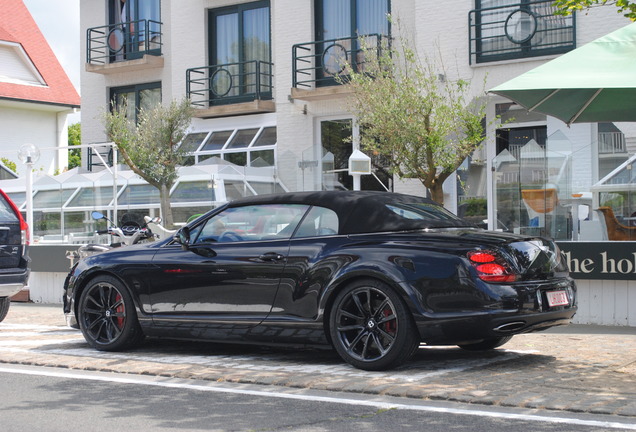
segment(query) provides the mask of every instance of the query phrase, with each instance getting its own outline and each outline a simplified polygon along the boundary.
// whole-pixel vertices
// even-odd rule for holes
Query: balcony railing
[[[501,6],[491,7],[472,10],[469,14],[470,38],[469,36],[470,64],[565,53],[575,48],[575,19],[574,15],[566,17],[554,15],[556,9],[553,5],[553,0],[545,0],[537,1],[524,0]]]
[[[302,43],[293,45],[292,50],[292,66],[293,88],[311,90],[317,87],[337,85],[338,81],[335,78],[346,73],[346,68],[350,67],[357,72],[363,69],[364,61],[363,44],[368,49],[373,49],[379,57],[384,43],[388,43],[389,37],[378,34],[371,34],[363,36]]]
[[[273,87],[273,64],[265,61],[255,60],[251,61],[240,62],[193,68],[186,70],[186,93],[195,107],[206,108],[210,106],[247,102],[258,100],[271,100]]]
[[[100,65],[137,59],[146,54],[160,56],[162,51],[162,23],[151,20],[138,20],[87,29],[87,63]]]
[[[598,132],[598,148],[599,154],[609,154],[626,153],[625,137],[622,132]]]
[[[94,171],[96,167],[104,167],[102,168],[112,167],[114,159],[113,156],[113,150],[112,146],[104,145],[94,145],[96,146],[89,147],[88,150],[87,167],[89,171]]]

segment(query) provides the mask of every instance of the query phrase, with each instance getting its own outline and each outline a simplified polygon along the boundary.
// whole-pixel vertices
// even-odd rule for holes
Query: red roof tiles
[[[0,82],[0,98],[38,102],[80,108],[80,98],[76,90],[57,59],[22,0],[0,0],[0,41],[6,41],[20,44],[46,83],[46,86],[35,86]]]

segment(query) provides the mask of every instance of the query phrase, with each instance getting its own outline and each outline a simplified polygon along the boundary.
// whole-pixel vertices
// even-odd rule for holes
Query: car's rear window
[[[5,197],[0,196],[0,223],[17,223],[19,220],[13,209],[10,205],[4,198]]]
[[[468,227],[472,226],[469,222],[457,217],[442,206],[427,198],[398,194],[373,194],[369,192],[368,195],[363,195],[356,200],[350,211],[346,216],[339,232],[341,234],[351,234],[381,232],[421,230],[426,229]]]
[[[456,222],[462,220],[441,206],[428,203],[395,203],[393,204],[386,204],[386,207],[393,212],[403,218],[412,220],[433,221],[437,222],[448,221]]]

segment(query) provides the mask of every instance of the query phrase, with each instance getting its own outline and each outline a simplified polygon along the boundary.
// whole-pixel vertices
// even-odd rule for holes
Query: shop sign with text
[[[631,280],[636,280],[636,242],[558,242],[567,262],[571,275],[575,279]]]

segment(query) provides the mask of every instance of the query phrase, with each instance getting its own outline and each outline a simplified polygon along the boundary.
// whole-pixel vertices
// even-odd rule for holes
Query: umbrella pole
[[[553,91],[544,98],[534,105],[527,110],[530,112],[531,112],[536,108],[542,104],[553,96],[557,93],[558,93],[560,89],[557,89]]]
[[[585,110],[594,100],[600,93],[603,89],[603,88],[599,89],[595,92],[595,93],[583,106],[567,123],[568,127],[569,126],[578,119],[578,118]]]

